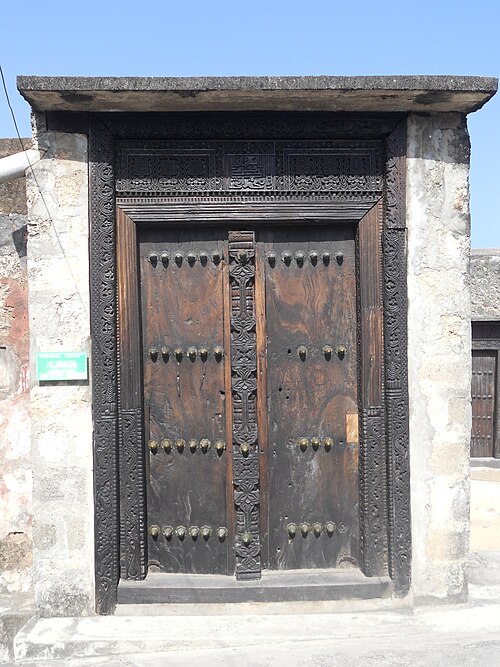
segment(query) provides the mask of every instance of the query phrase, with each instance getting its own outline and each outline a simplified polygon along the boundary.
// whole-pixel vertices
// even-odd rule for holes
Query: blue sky
[[[15,77],[19,74],[100,76],[293,75],[314,75],[440,74],[500,76],[500,0],[438,0],[357,2],[314,0],[305,1],[255,0],[251,2],[207,0],[176,1],[164,0],[87,0],[83,2],[63,2],[59,0],[11,0],[2,3],[2,34],[0,58],[21,133],[30,136],[29,107],[16,92]],[[500,213],[492,195],[498,191],[500,175],[500,98],[500,93],[481,110],[468,117],[472,143],[471,182],[472,242],[474,247],[500,247]],[[0,97],[0,136],[15,136],[3,93]]]

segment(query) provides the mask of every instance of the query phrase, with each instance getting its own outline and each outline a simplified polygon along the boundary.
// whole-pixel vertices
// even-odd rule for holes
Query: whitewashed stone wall
[[[472,321],[496,321],[500,320],[500,249],[480,249],[472,251],[471,262],[471,295],[472,317]]]
[[[36,612],[43,616],[94,614],[93,478],[91,393],[90,382],[36,383],[35,358],[38,351],[90,351],[89,298],[87,137],[81,135],[46,132],[40,115],[36,138],[39,148],[47,151],[35,168],[37,183],[31,175],[27,180],[29,222],[28,236],[29,317],[30,334],[33,488],[33,569]]]
[[[413,552],[412,572],[414,597],[418,600],[440,599],[449,601],[463,599],[467,593],[465,562],[469,541],[469,449],[471,418],[470,395],[471,354],[469,277],[470,229],[468,177],[469,167],[469,141],[465,119],[461,114],[411,115],[408,120],[407,200],[409,309],[408,316],[412,528]]]

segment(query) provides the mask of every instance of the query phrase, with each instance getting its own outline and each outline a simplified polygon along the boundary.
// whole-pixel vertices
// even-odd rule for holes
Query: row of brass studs
[[[203,438],[199,441],[195,439],[186,440],[182,438],[179,438],[174,441],[168,438],[166,438],[159,441],[154,439],[149,440],[148,445],[149,450],[154,454],[158,453],[160,446],[168,455],[175,449],[182,454],[187,447],[191,453],[195,453],[198,449],[205,453],[213,446],[211,442],[208,438]],[[226,444],[223,440],[217,439],[214,444],[214,449],[220,457],[226,448]]]
[[[331,360],[334,350],[339,359],[343,359],[345,355],[346,351],[345,346],[341,345],[337,346],[336,351],[331,345],[326,345],[322,348],[322,352],[326,360]],[[301,360],[305,360],[309,352],[307,346],[301,344],[297,349],[297,354]]]
[[[161,529],[156,525],[151,525],[149,532],[151,537],[155,540],[157,540],[161,533],[167,540],[171,540],[175,536],[182,541],[188,536],[194,541],[195,541],[201,536],[206,542],[214,532],[220,541],[224,541],[228,533],[227,528],[223,527],[218,527],[215,531],[213,531],[211,527],[206,525],[200,527],[196,526],[186,527],[181,525],[176,527],[175,528],[169,525],[165,526]]]
[[[296,536],[298,532],[305,538],[308,534],[312,534],[316,537],[319,537],[324,531],[328,536],[332,536],[336,529],[337,528],[334,522],[329,521],[324,524],[317,522],[310,524],[305,522],[299,524],[291,523],[286,526],[286,528],[289,538],[292,539]]]
[[[301,450],[305,452],[309,446],[316,451],[323,445],[325,451],[330,451],[334,444],[334,440],[330,437],[326,437],[321,441],[319,437],[313,437],[309,439],[305,437],[298,439],[297,443]]]
[[[216,250],[210,254],[204,251],[203,251],[198,254],[194,252],[189,252],[185,254],[179,251],[175,253],[172,258],[169,252],[165,251],[159,253],[154,251],[149,253],[148,260],[155,268],[159,261],[166,268],[172,260],[172,259],[179,268],[185,260],[192,267],[198,260],[205,267],[210,260],[217,266],[222,261],[223,257],[220,251]]]
[[[185,350],[179,346],[172,351],[169,347],[163,346],[160,349],[153,347],[148,350],[148,354],[152,361],[156,362],[160,355],[164,362],[168,362],[172,354],[179,363],[185,356],[193,362],[198,356],[204,362],[207,360],[209,355],[213,353],[216,361],[220,361],[224,355],[224,349],[220,346],[214,347],[212,351],[205,347],[198,349],[195,347],[190,347]]]
[[[320,257],[319,252],[313,250],[306,255],[305,253],[299,251],[292,254],[290,251],[284,251],[281,256],[281,260],[286,266],[290,266],[293,259],[301,267],[308,259],[314,267],[321,260],[325,266],[329,265],[331,261],[331,253],[327,252],[323,252]],[[275,266],[278,258],[277,253],[272,252],[267,255],[267,259],[271,267]],[[335,259],[340,266],[343,263],[344,257],[343,253],[339,252],[335,254]]]

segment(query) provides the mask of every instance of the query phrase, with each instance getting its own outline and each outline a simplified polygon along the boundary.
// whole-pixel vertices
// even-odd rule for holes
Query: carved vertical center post
[[[231,365],[233,408],[233,463],[236,513],[236,577],[240,580],[259,579],[261,575],[259,521],[259,452],[257,422],[257,367],[255,301],[255,244],[254,231],[229,232],[229,269],[231,296]]]

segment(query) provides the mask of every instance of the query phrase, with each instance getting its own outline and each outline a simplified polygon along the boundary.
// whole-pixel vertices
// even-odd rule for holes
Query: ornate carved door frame
[[[379,574],[388,549],[388,568],[397,594],[406,595],[410,581],[411,542],[407,373],[405,173],[406,121],[396,114],[371,117],[316,113],[213,114],[147,114],[139,115],[96,114],[91,116],[89,149],[90,175],[92,376],[94,417],[96,601],[98,614],[111,613],[115,607],[119,577],[145,578],[146,556],[144,512],[145,482],[141,444],[142,410],[132,378],[133,368],[118,362],[125,355],[137,358],[133,331],[117,331],[118,291],[134,300],[133,273],[129,273],[128,284],[117,285],[118,262],[130,268],[135,225],[163,216],[174,224],[189,219],[243,222],[247,220],[280,221],[361,221],[359,247],[381,243],[382,267],[372,269],[379,278],[373,290],[360,295],[360,339],[370,343],[373,316],[379,303],[383,325],[384,357],[378,395],[371,390],[376,384],[370,376],[371,359],[361,363],[360,517],[363,570],[367,575]],[[249,141],[246,151],[269,179],[259,183],[262,193],[240,193],[231,178],[242,178],[237,168],[239,157],[231,148],[224,153],[224,176],[216,171],[207,191],[186,192],[184,183],[172,194],[172,179],[145,186],[129,184],[120,165],[115,187],[116,142],[130,139],[171,141],[188,140],[203,150],[222,140]],[[301,190],[282,177],[289,173],[294,151],[286,151],[286,145],[293,146],[300,159],[300,140],[307,140],[321,152],[319,142],[345,141],[351,152],[356,142],[377,144],[383,151],[385,165],[380,183],[373,186],[341,178],[309,183]],[[277,168],[268,164],[268,149],[257,149],[275,140],[281,143]],[[381,239],[369,237],[383,217]],[[120,378],[120,368],[130,370],[128,378]],[[214,158],[205,149],[205,163]]]

